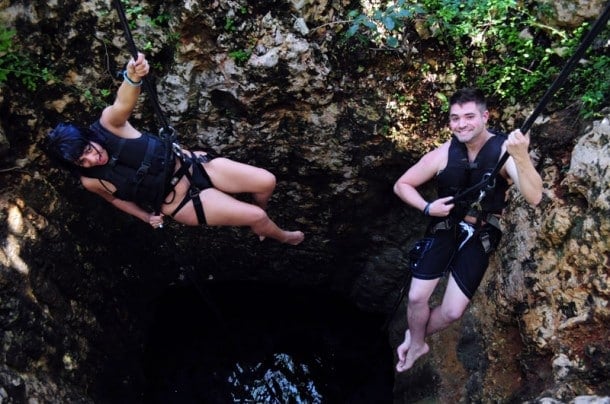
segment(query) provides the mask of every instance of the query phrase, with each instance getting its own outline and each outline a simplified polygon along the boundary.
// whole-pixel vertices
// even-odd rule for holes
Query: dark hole
[[[345,300],[332,294],[310,290],[289,288],[284,285],[250,282],[208,283],[197,285],[183,285],[174,287],[158,299],[145,353],[144,364],[147,382],[145,401],[151,403],[226,403],[230,402],[309,403],[374,403],[392,402],[393,364],[386,333],[381,330],[385,318],[379,315],[362,312]]]

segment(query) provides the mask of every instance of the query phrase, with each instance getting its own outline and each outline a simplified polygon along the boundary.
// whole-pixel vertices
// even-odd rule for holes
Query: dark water
[[[385,317],[361,312],[344,300],[330,294],[303,289],[290,289],[285,286],[254,283],[225,283],[208,282],[197,285],[183,285],[174,287],[158,300],[148,343],[145,349],[144,365],[147,380],[146,403],[391,403],[393,383],[392,356],[383,327]]]

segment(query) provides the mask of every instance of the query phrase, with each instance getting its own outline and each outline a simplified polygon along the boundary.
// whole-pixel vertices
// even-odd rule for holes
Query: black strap
[[[147,143],[147,147],[144,158],[140,166],[136,172],[133,182],[140,183],[147,174],[150,168],[152,161],[153,154],[155,146],[154,142],[148,137],[146,137]]]
[[[552,96],[563,84],[568,76],[578,63],[583,55],[594,39],[603,29],[610,16],[610,2],[609,0],[604,11],[598,18],[575,52],[565,65],[560,73],[545,93],[534,110],[520,128],[522,133],[527,133],[538,116],[546,106]],[[493,188],[493,182],[510,155],[505,151],[489,176],[471,187],[459,193],[452,199],[451,203],[455,203],[464,200],[476,199],[480,191],[486,191],[486,188]]]
[[[193,200],[194,209],[198,219],[199,224],[205,224],[206,222],[200,196],[200,192],[213,186],[212,182],[203,165],[212,159],[208,154],[204,155],[196,155],[192,152],[186,152],[190,155],[183,154],[179,154],[180,167],[176,170],[171,179],[172,186],[175,186],[182,177],[186,177],[189,183],[189,188],[187,193],[177,207],[173,211],[170,216],[175,216],[189,201]],[[192,174],[190,171],[192,166]]]
[[[118,144],[118,145],[115,151],[110,158],[108,165],[110,167],[114,167],[116,164],[118,160],[124,146],[126,142],[126,138],[120,138]]]
[[[157,93],[147,77],[142,77],[143,85],[151,100],[154,111],[161,123],[162,127],[159,132],[159,137],[164,141],[166,150],[164,158],[165,163],[164,178],[169,179],[173,170],[173,158],[172,145],[176,139],[175,131],[168,123],[167,119],[163,113],[158,100]],[[121,22],[130,51],[134,60],[138,58],[138,51],[136,46],[122,5],[120,0],[114,0],[114,4]],[[158,193],[157,201],[154,201],[154,207],[157,214],[161,211],[161,207],[166,193],[167,181],[164,181],[164,189]]]

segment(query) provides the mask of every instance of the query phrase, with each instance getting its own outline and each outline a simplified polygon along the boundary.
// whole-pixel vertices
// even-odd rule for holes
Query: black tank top
[[[503,134],[495,133],[483,146],[472,163],[469,162],[466,146],[453,137],[449,149],[447,167],[437,175],[438,197],[454,196],[458,193],[482,181],[485,175],[493,171],[500,157],[503,143],[507,139]],[[482,212],[487,213],[501,213],[506,204],[506,191],[508,187],[508,182],[502,175],[496,175],[495,186],[491,192],[488,191],[485,197],[481,202]]]
[[[145,132],[137,139],[127,139],[119,137],[107,130],[97,121],[89,127],[105,140],[102,146],[108,151],[109,161],[105,165],[79,169],[81,174],[86,177],[96,178],[110,182],[117,190],[112,194],[119,199],[134,202],[144,208],[153,208],[155,203],[164,195],[165,175],[165,144],[158,138]]]

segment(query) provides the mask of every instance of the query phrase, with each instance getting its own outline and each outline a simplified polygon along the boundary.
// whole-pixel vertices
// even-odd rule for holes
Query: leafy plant
[[[134,30],[133,34],[135,39],[139,42],[143,43],[141,49],[146,52],[152,51],[156,48],[162,47],[166,39],[173,44],[177,43],[180,35],[170,32],[159,33],[164,29],[168,28],[171,17],[170,13],[162,12],[155,16],[148,15],[148,10],[144,6],[139,4],[131,5],[133,1],[127,0],[121,0],[130,30]]]
[[[41,68],[27,55],[22,53],[15,45],[13,39],[17,31],[2,26],[0,29],[0,84],[15,78],[19,80],[25,85],[28,90],[35,91],[40,82],[49,80],[53,77],[52,73],[46,68]]]
[[[395,4],[391,2],[383,9],[375,9],[371,8],[367,11],[362,12],[358,10],[353,10],[348,13],[348,17],[351,24],[346,33],[348,38],[353,36],[361,30],[367,30],[371,33],[373,41],[394,48],[399,45],[400,35],[400,30],[404,26],[405,22],[410,20],[416,15],[424,11],[420,6],[407,3],[407,0],[398,0]]]
[[[536,99],[540,98],[569,57],[575,51],[588,26],[587,22],[574,31],[546,26],[540,22],[540,15],[548,16],[553,12],[550,4],[534,7],[529,1],[507,0],[400,0],[388,2],[386,6],[375,8],[366,0],[361,10],[353,10],[348,13],[349,28],[345,32],[346,37],[365,34],[375,43],[395,47],[399,45],[403,29],[407,24],[424,21],[429,35],[452,49],[454,72],[459,79],[458,85],[475,85],[502,101],[513,103],[524,98]],[[596,50],[588,50],[585,62],[571,73],[570,92],[563,92],[564,107],[576,100],[580,100],[583,106],[582,114],[588,116],[606,104],[610,98],[610,58],[607,54],[608,44]],[[605,30],[599,37],[607,37],[609,29]]]
[[[226,31],[233,32],[236,30],[235,24],[235,20],[232,18],[227,17],[225,20],[225,23],[224,28]]]
[[[233,58],[238,65],[243,64],[249,59],[252,52],[249,50],[238,49],[240,50],[235,50],[228,53],[229,57]]]

